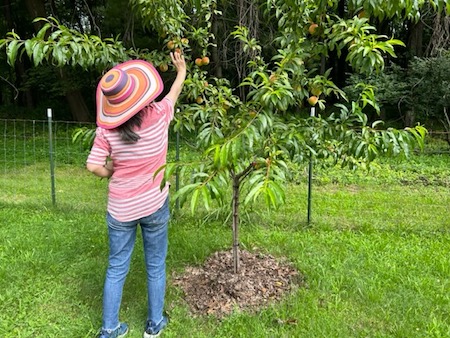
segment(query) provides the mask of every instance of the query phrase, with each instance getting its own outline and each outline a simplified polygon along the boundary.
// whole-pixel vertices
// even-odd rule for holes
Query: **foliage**
[[[10,31],[5,39],[0,40],[0,48],[6,46],[6,52],[8,56],[8,63],[12,66],[14,66],[18,57],[25,53],[36,66],[44,62],[60,67],[66,65],[75,66],[79,66],[85,69],[92,67],[103,69],[107,66],[127,59],[126,53],[119,39],[108,38],[102,39],[95,35],[88,35],[62,25],[55,18],[36,18],[33,22],[42,21],[46,23],[32,39],[21,40],[19,35]]]
[[[355,17],[349,20],[345,20],[338,18],[331,28],[326,29],[324,33],[328,41],[330,52],[337,48],[338,56],[347,44],[348,46],[348,54],[346,59],[357,73],[369,74],[373,71],[381,71],[384,67],[383,55],[387,53],[395,58],[394,45],[404,46],[404,43],[396,39],[383,40],[388,38],[384,35],[373,34],[369,33],[376,30],[375,27],[368,25],[368,19]]]
[[[79,144],[85,149],[89,149],[91,148],[94,141],[95,135],[95,129],[86,127],[80,127],[75,129],[74,129],[72,133],[72,142],[78,144]]]
[[[232,172],[240,172],[249,177],[242,188],[247,193],[243,203],[253,203],[258,196],[264,196],[268,206],[278,207],[284,200],[283,186],[287,176],[291,174],[289,162],[305,163],[311,156],[318,160],[325,160],[331,165],[339,163],[343,167],[355,168],[368,165],[376,158],[382,156],[395,156],[401,154],[409,154],[415,150],[416,144],[422,147],[426,131],[422,126],[403,130],[389,129],[379,129],[380,123],[368,124],[367,116],[362,113],[360,106],[354,104],[350,110],[344,105],[337,105],[337,111],[329,116],[304,119],[292,117],[287,120],[261,112],[256,114],[259,118],[248,118],[239,129],[228,138],[223,138],[222,142],[212,145],[204,152],[201,162],[185,163],[170,163],[165,173],[168,179],[175,171],[181,170],[182,176],[191,171],[190,179],[191,183],[184,186],[174,197],[193,192],[194,196],[190,201],[192,211],[202,198],[208,210],[214,200],[218,200],[220,205],[224,204],[225,192],[221,189]],[[213,133],[212,129],[208,124],[203,130]],[[253,154],[246,157],[241,154]],[[264,138],[262,143],[257,141]]]
[[[396,1],[372,0],[370,1],[354,0],[349,2],[349,9],[353,11],[363,11],[362,16],[373,16],[380,20],[387,19],[391,19],[395,17],[399,17],[403,19],[409,19],[415,21],[421,20],[421,8],[425,5],[430,4],[433,10],[440,12],[450,12],[450,3],[445,0],[435,0],[427,1],[429,0],[407,1]]]
[[[394,65],[389,66],[387,71],[379,74],[374,74],[367,78],[365,77],[367,83],[374,87],[376,96],[380,103],[384,108],[395,107],[399,107],[400,112],[413,111],[418,119],[422,121],[440,120],[444,120],[444,111],[450,104],[450,98],[448,94],[450,90],[450,86],[447,75],[448,70],[450,66],[450,58],[448,53],[443,53],[440,57],[420,58],[414,58],[409,64],[407,69]],[[362,81],[362,76],[355,74],[349,79],[349,86],[345,90],[355,96],[354,86]]]

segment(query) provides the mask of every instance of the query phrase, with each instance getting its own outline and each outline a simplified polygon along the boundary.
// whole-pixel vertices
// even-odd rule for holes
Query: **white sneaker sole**
[[[149,334],[145,332],[144,331],[143,338],[155,338],[160,336],[163,330],[161,330],[156,334]]]

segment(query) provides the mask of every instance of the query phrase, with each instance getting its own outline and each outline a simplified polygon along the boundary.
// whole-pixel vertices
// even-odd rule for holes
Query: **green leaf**
[[[6,48],[8,64],[13,67],[14,67],[16,60],[18,51],[20,47],[21,43],[17,40],[13,40],[7,44],[7,50]]]
[[[226,142],[220,149],[220,163],[222,167],[223,167],[227,166],[229,158],[229,154],[230,142]]]
[[[207,186],[205,185],[203,185],[201,189],[203,199],[205,207],[207,210],[208,212],[211,208],[211,196]]]
[[[38,32],[36,36],[36,38],[40,40],[44,40],[44,38],[48,29],[52,26],[51,25],[50,23],[47,23],[43,25],[43,26]],[[40,20],[37,19],[43,19],[41,18],[37,18],[32,22],[36,22]]]
[[[25,46],[25,50],[29,58],[31,59],[31,58],[33,51],[33,47],[35,42],[32,40],[26,40],[24,46]]]
[[[200,193],[200,189],[198,188],[196,189],[195,189],[191,198],[191,204],[190,202],[191,209],[191,213],[194,214],[197,205],[199,193]]]
[[[172,198],[175,200],[179,198],[187,196],[190,193],[199,186],[200,183],[194,183],[192,184],[188,184],[181,188],[173,194]]]
[[[250,191],[247,195],[244,201],[245,204],[249,204],[251,201],[255,201],[261,192],[265,182],[263,181],[259,182],[250,190]]]
[[[266,204],[270,207],[276,207],[276,198],[274,193],[270,187],[270,185],[266,185],[264,190],[264,194],[266,202]]]
[[[33,48],[33,53],[32,57],[34,65],[37,66],[41,63],[45,55],[43,45],[39,43],[36,43]],[[48,46],[44,46],[44,47],[48,47],[46,50],[50,50]]]
[[[365,145],[364,142],[360,142],[360,143],[356,149],[354,154],[355,154],[356,157],[360,157],[362,150]]]

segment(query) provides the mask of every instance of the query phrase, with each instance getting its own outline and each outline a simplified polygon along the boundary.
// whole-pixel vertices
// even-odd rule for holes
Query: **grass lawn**
[[[298,289],[281,301],[254,313],[237,312],[221,320],[211,317],[195,317],[191,315],[180,291],[171,284],[174,273],[181,273],[187,265],[200,264],[215,251],[231,248],[231,228],[219,220],[203,221],[202,217],[190,215],[187,207],[174,213],[170,226],[168,265],[168,290],[166,307],[172,321],[162,337],[450,337],[450,217],[450,160],[448,156],[418,157],[406,162],[394,161],[379,164],[373,173],[350,173],[339,170],[318,171],[313,188],[312,224],[306,224],[307,186],[303,178],[287,186],[287,204],[275,212],[269,212],[262,206],[255,207],[248,221],[241,226],[242,246],[248,250],[259,250],[280,257],[287,257],[306,278],[307,287]],[[83,169],[67,165],[57,169],[57,188],[60,192],[57,207],[52,207],[48,200],[37,201],[33,197],[35,187],[16,186],[13,194],[10,182],[26,179],[25,172],[17,171],[0,176],[0,181],[6,192],[0,200],[0,337],[94,337],[101,324],[101,302],[103,281],[107,260],[107,239],[104,219],[106,183],[90,175]],[[121,318],[130,324],[130,338],[141,337],[146,313],[145,277],[141,241],[138,237],[130,273],[125,286]],[[34,180],[38,180],[42,170],[33,168]]]

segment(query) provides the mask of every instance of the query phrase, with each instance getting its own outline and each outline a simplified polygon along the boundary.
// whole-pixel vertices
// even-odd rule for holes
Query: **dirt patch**
[[[231,251],[217,252],[207,259],[203,266],[197,267],[188,267],[182,275],[174,277],[174,285],[180,287],[183,291],[187,302],[193,314],[201,315],[210,314],[220,317],[230,313],[235,309],[254,311],[270,303],[280,300],[282,296],[296,287],[305,285],[303,276],[288,263],[277,259],[270,255],[245,251],[240,251],[240,268],[238,274],[233,274],[233,259]]]

